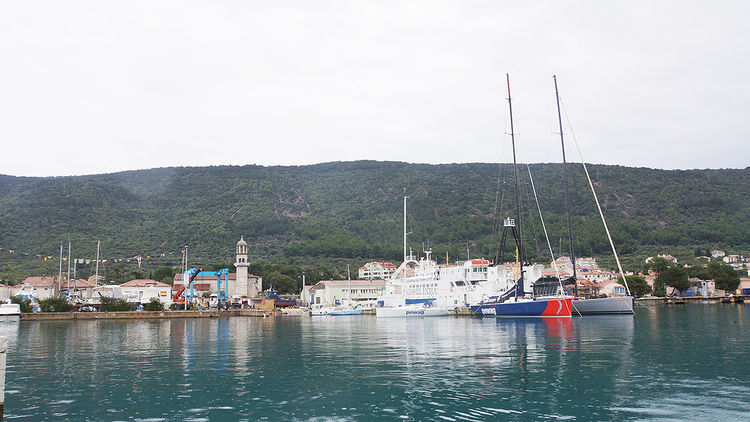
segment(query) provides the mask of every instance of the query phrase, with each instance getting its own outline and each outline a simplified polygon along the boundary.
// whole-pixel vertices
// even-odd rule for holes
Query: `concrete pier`
[[[264,310],[244,309],[246,310],[207,310],[201,311],[197,310],[181,311],[154,311],[156,312],[142,311],[110,312],[91,312],[27,313],[21,315],[21,321],[42,321],[65,320],[101,320],[124,319],[155,319],[178,318],[210,318],[234,316],[256,317],[273,316],[275,312]]]

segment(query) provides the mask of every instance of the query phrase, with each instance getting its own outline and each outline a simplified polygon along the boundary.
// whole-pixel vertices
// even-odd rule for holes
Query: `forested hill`
[[[486,163],[431,165],[390,162],[359,161],[327,163],[307,166],[232,166],[152,169],[91,176],[40,178],[0,176],[0,265],[15,265],[25,256],[44,255],[57,257],[61,241],[72,240],[79,256],[94,257],[96,240],[102,240],[105,257],[174,255],[175,262],[186,244],[195,260],[228,262],[232,257],[234,244],[243,234],[251,246],[251,259],[301,263],[337,258],[388,259],[401,260],[402,198],[409,195],[409,242],[416,252],[428,243],[438,256],[465,257],[468,244],[473,256],[494,256],[497,235],[493,236],[493,218],[497,206],[499,217],[516,214],[511,166]],[[750,169],[672,171],[597,165],[589,167],[617,244],[624,255],[638,256],[653,252],[719,247],[741,252],[750,250]],[[581,166],[569,166],[574,229],[578,254],[607,254],[609,247]],[[535,164],[530,166],[541,206],[556,253],[566,232],[561,164]],[[520,167],[525,240],[530,255],[546,260],[546,247],[525,165]]]

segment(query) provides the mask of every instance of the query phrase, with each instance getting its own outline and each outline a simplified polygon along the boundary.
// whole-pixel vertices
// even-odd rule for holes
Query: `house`
[[[599,271],[582,272],[577,276],[580,278],[586,279],[595,283],[601,283],[608,280],[617,279],[620,274],[612,272],[597,270]]]
[[[660,254],[656,257],[662,258],[670,262],[674,263],[678,263],[678,259],[673,256],[669,254]],[[654,257],[648,257],[645,261],[647,263],[651,263],[654,259]]]
[[[711,253],[711,257],[715,259],[718,258],[723,257],[725,256],[725,252],[720,250],[713,250]]]
[[[323,280],[312,286],[310,290],[310,302],[316,304],[325,304],[334,305],[339,304],[343,301],[350,299],[354,302],[372,302],[376,301],[380,293],[385,287],[387,281],[383,280]]]
[[[581,257],[576,259],[576,264],[577,268],[582,269],[599,269],[599,267],[597,263],[595,258],[591,257]]]
[[[120,285],[124,296],[131,302],[141,303],[145,303],[149,301],[154,297],[166,305],[172,304],[170,292],[172,288],[170,285],[149,279],[135,279]]]
[[[738,263],[740,260],[740,256],[738,255],[728,255],[726,256],[725,256],[721,259],[726,263],[731,264]]]
[[[372,261],[359,268],[358,273],[358,278],[370,280],[375,279],[389,279],[397,269],[395,265],[389,262],[381,261]]]
[[[697,278],[690,278],[689,281],[691,283],[691,287],[684,292],[683,296],[710,297],[714,296],[716,291],[715,286],[715,282],[712,280],[701,280]]]
[[[21,284],[11,287],[11,295],[15,296],[20,294],[21,290],[24,286],[31,286],[31,295],[38,300],[52,297],[56,294],[58,287],[57,277],[39,276],[33,276],[31,277],[27,277]]]
[[[609,280],[598,284],[598,291],[600,295],[613,296],[626,296],[626,288],[616,280]]]

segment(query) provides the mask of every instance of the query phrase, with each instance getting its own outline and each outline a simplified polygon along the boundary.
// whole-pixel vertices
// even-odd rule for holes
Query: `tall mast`
[[[97,250],[96,261],[95,280],[95,286],[98,286],[98,277],[99,271],[98,273],[99,268],[100,250],[100,241],[97,241]]]
[[[403,211],[403,253],[404,259],[403,257],[403,262],[406,262],[407,258],[407,242],[406,238],[407,234],[406,221],[406,215],[407,209],[406,207],[408,196],[404,196]]]
[[[62,285],[62,263],[63,249],[63,245],[62,240],[60,246],[59,260],[59,264],[58,283],[58,289],[57,294],[59,295],[61,291]]]
[[[556,75],[553,75],[553,81],[554,79],[558,119],[559,123],[559,131],[561,142],[563,165],[564,191],[565,197],[565,202],[569,235],[570,251],[573,273],[574,288],[575,296],[578,296],[576,266],[576,259],[574,249],[573,234],[572,229],[571,216],[569,204],[569,192],[567,176],[567,167],[565,151],[563,130],[561,117],[561,113]]]
[[[518,175],[513,123],[511,95],[509,79],[509,74],[506,74],[507,87],[508,91],[508,98],[510,118],[510,124],[513,155],[513,163],[514,177],[516,188],[517,216],[518,252],[520,269],[520,280],[516,287],[516,296],[524,296],[524,276],[523,267],[524,257],[522,247],[521,212],[520,187]]]
[[[68,297],[70,293],[70,281],[71,261],[71,242],[69,237],[68,257],[67,268],[67,283]]]
[[[351,306],[351,285],[350,268],[349,264],[347,264],[347,268],[348,284],[348,305]]]

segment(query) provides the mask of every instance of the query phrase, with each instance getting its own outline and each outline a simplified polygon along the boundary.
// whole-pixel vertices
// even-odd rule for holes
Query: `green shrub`
[[[108,312],[127,311],[133,311],[136,309],[136,305],[128,302],[124,299],[119,298],[101,297],[100,311]]]
[[[72,310],[72,305],[66,298],[59,296],[55,296],[45,299],[39,300],[39,305],[42,312],[68,312]]]
[[[152,298],[145,304],[144,305],[144,310],[147,311],[163,311],[164,307],[161,301],[157,298]]]
[[[24,298],[20,296],[13,296],[10,298],[12,303],[20,305],[20,309],[22,313],[29,313],[33,312],[33,307],[30,299]]]

